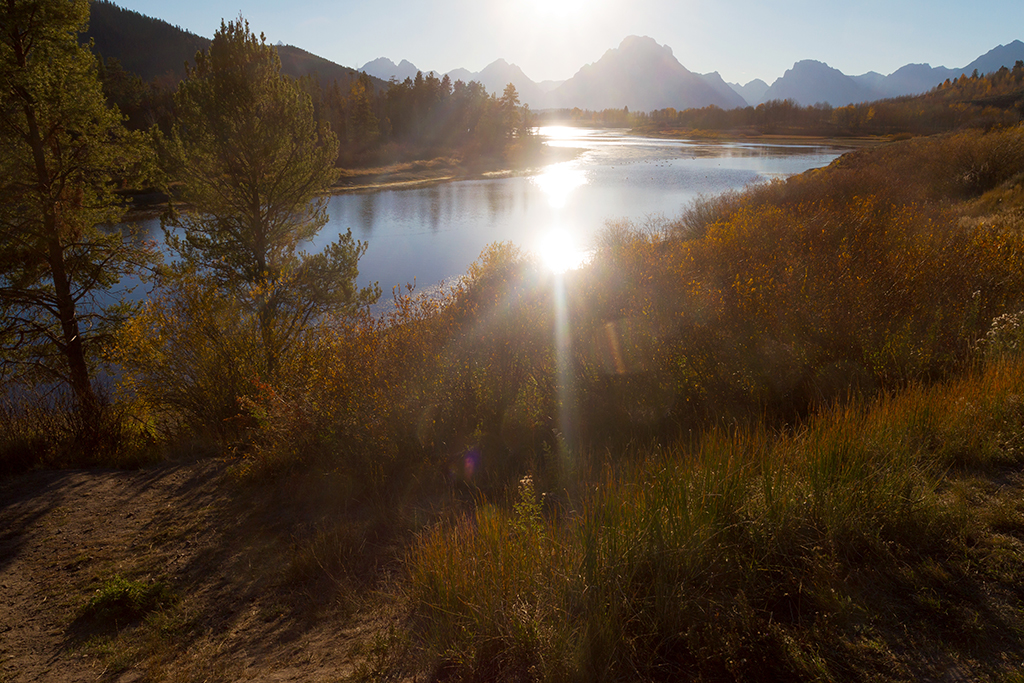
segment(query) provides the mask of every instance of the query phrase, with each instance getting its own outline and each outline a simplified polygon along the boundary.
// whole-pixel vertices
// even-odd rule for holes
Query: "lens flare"
[[[542,237],[538,245],[537,250],[542,262],[549,271],[556,274],[561,274],[567,271],[577,269],[585,263],[589,256],[588,252],[580,249],[568,233],[560,229],[556,229],[548,232]]]

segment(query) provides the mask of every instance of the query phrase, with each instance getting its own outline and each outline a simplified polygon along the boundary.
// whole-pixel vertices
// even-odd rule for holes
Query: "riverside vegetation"
[[[198,196],[179,264],[159,271],[155,295],[136,310],[121,309],[93,346],[120,372],[110,393],[33,401],[9,392],[0,424],[0,466],[10,475],[33,467],[136,466],[197,451],[228,461],[220,496],[238,501],[312,497],[332,501],[314,520],[282,517],[293,548],[269,581],[275,590],[299,589],[348,605],[329,616],[341,626],[361,612],[388,613],[392,623],[366,642],[352,679],[424,677],[435,680],[915,680],[948,676],[1014,682],[1024,655],[1024,355],[1024,128],[1019,123],[915,138],[846,155],[824,169],[695,202],[674,221],[609,224],[585,266],[556,276],[508,243],[491,246],[458,284],[434,297],[394,291],[394,309],[376,318],[364,307],[378,292],[351,288],[360,247],[344,236],[319,260],[295,253],[296,236],[323,216],[309,188],[329,180],[305,145],[332,139],[329,128],[312,125],[309,100],[275,77],[270,49],[240,21],[226,24],[178,97],[192,123],[161,142],[170,169],[188,164],[196,181],[231,178],[237,158],[213,144],[241,130],[252,141],[259,122],[202,117],[225,98],[203,101],[218,59],[251,53],[265,89],[241,87],[238,97],[271,101],[297,121],[291,141],[312,177],[281,212],[283,235],[256,249],[230,249],[238,212]],[[80,606],[80,625],[120,618],[96,631],[109,676],[136,665],[154,680],[170,679],[200,638],[217,638],[218,620],[185,612],[183,590],[140,550],[143,572],[110,575]],[[3,339],[27,362],[35,352],[5,326]],[[58,193],[48,214],[58,223],[75,202]],[[233,675],[211,663],[188,674],[194,679]],[[232,580],[251,585],[264,565],[250,563]],[[5,277],[5,294],[28,281],[21,270]],[[60,368],[61,338],[45,362]],[[6,375],[25,384],[40,374]]]
[[[113,451],[89,451],[90,461],[114,463],[196,440],[230,458],[237,480],[226,495],[246,497],[253,486],[327,486],[345,503],[296,550],[289,582],[317,582],[324,571],[344,585],[370,585],[405,604],[399,626],[378,639],[358,677],[421,672],[442,679],[911,680],[955,669],[975,679],[1010,680],[1024,650],[1020,587],[1024,526],[1020,471],[1024,434],[1021,222],[1024,211],[1024,129],[1015,127],[916,139],[849,155],[825,169],[694,204],[677,220],[653,226],[611,225],[585,267],[556,277],[508,245],[495,245],[445,296],[427,299],[395,293],[395,311],[377,319],[361,314],[310,322],[269,374],[259,352],[259,337],[242,317],[211,332],[219,309],[198,289],[168,310],[155,303],[124,326],[115,351],[134,390],[108,408],[122,416]],[[48,424],[7,416],[4,457],[30,444],[53,465],[75,457],[74,427],[51,413]],[[377,575],[353,549],[365,546],[368,533],[393,545],[398,579]]]

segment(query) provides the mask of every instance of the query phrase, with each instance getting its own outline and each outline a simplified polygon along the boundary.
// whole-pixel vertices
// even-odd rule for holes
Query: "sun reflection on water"
[[[568,199],[572,192],[588,182],[587,175],[583,170],[575,167],[571,163],[555,164],[548,167],[541,173],[533,176],[532,181],[546,196],[551,207],[557,209],[563,208],[567,205]]]
[[[569,233],[561,229],[555,228],[542,235],[536,247],[537,252],[542,262],[552,273],[561,274],[580,267],[589,260],[590,252],[581,248]]]

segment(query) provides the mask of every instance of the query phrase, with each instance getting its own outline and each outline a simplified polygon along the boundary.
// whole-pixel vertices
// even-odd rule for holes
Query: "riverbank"
[[[469,161],[456,157],[439,157],[427,160],[417,160],[377,167],[340,169],[339,178],[331,189],[332,194],[389,189],[397,189],[422,185],[483,178],[506,177],[539,172],[544,166],[573,159],[580,153],[581,149],[559,148],[542,145],[538,152],[525,158],[509,160],[502,156],[482,157]]]
[[[410,188],[472,179],[509,177],[539,173],[545,166],[570,160],[578,156],[583,149],[542,145],[539,152],[520,159],[509,160],[502,156],[483,157],[468,161],[458,157],[440,157],[402,162],[376,167],[340,168],[338,178],[329,191],[330,195]],[[126,194],[130,206],[124,220],[132,222],[159,217],[165,209],[169,199],[167,194],[152,190],[147,190]]]

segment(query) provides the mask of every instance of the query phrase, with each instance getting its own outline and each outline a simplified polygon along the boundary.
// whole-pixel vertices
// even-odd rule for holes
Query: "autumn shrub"
[[[844,154],[826,168],[814,170],[796,177],[754,188],[750,195],[754,203],[796,204],[825,197],[841,202],[855,196],[873,195],[898,204],[964,200],[975,197],[1024,171],[1024,126],[1018,125],[991,130],[971,129],[929,137],[919,137]]]
[[[315,461],[352,477],[366,491],[390,491],[402,481],[468,483],[475,487],[502,487],[533,466],[544,467],[545,452],[554,454],[559,378],[556,367],[552,277],[508,244],[490,246],[455,287],[427,295],[393,292],[393,307],[383,315],[325,319],[310,336],[305,349],[291,354],[291,364],[282,365],[280,381],[254,385],[241,401],[252,432],[243,467],[252,473]]]
[[[704,237],[709,226],[725,219],[737,209],[745,198],[744,194],[736,190],[732,190],[715,195],[700,195],[688,204],[673,225],[674,230],[678,236],[684,239],[692,239]]]
[[[310,336],[304,353],[292,355],[290,363],[282,369],[290,381],[258,386],[244,401],[247,414],[253,417],[252,452],[247,455],[247,465],[265,469],[272,464],[292,466],[312,462],[338,470],[368,491],[378,489],[405,467],[407,476],[413,476],[422,469],[423,447],[415,438],[422,432],[414,408],[421,402],[418,389],[432,364],[431,353],[435,339],[431,328],[442,321],[434,316],[441,300],[396,297],[396,308],[382,319],[368,316],[324,320]]]
[[[565,276],[565,309],[572,353],[568,354],[576,429],[593,443],[627,443],[634,438],[665,438],[698,424],[735,417],[775,415],[784,420],[844,396],[946,375],[969,360],[990,319],[1024,302],[1019,232],[1005,222],[964,221],[961,206],[935,201],[939,197],[963,198],[999,182],[1014,182],[1024,158],[1017,150],[1024,138],[1020,127],[986,133],[972,131],[860,152],[829,167],[718,198],[698,200],[680,217],[657,232],[622,223],[611,224],[599,237],[590,264]],[[990,168],[981,185],[942,184],[945,177],[961,178],[973,168]]]
[[[148,299],[140,312],[123,327],[110,354],[123,368],[122,387],[126,394],[137,397],[162,433],[169,436],[190,432],[210,435],[219,439],[228,439],[237,433],[238,398],[249,393],[261,376],[260,368],[262,359],[257,322],[253,314],[231,300],[220,295],[199,277],[187,276],[168,279]]]
[[[187,277],[162,290],[126,329],[116,354],[126,369],[125,380],[166,432],[180,427],[217,434],[244,456],[243,471],[268,473],[315,462],[344,472],[371,490],[401,479],[464,481],[501,488],[528,471],[549,472],[562,453],[661,441],[717,421],[766,417],[786,422],[839,398],[946,376],[969,360],[993,318],[1024,305],[1020,231],[963,219],[959,208],[936,197],[964,197],[1019,176],[1020,128],[910,140],[843,158],[831,167],[694,204],[681,220],[611,223],[598,238],[589,264],[557,276],[508,244],[489,246],[458,284],[433,296],[396,292],[386,315],[322,316],[297,338],[268,374],[261,361],[254,317]]]

